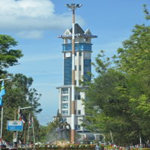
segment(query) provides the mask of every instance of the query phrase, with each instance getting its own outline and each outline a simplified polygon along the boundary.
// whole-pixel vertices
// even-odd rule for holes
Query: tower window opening
[[[79,71],[81,71],[81,65],[79,65]]]
[[[81,114],[81,110],[78,110],[78,114],[80,115]]]
[[[68,96],[62,96],[62,101],[68,101]]]
[[[87,42],[88,40],[88,38],[85,38],[84,41]]]
[[[62,106],[63,109],[68,109],[68,103],[63,103]]]
[[[77,82],[75,79],[75,86]]]
[[[75,70],[77,70],[77,66],[75,64]]]
[[[79,52],[79,56],[82,56],[82,52]]]
[[[68,88],[63,88],[62,90],[62,94],[68,94]]]
[[[80,94],[79,96],[78,94],[78,100],[82,99],[81,98]]]
[[[68,110],[63,110],[62,113],[64,115],[68,115]]]
[[[79,94],[80,95],[75,95],[75,100],[81,100],[81,95]]]

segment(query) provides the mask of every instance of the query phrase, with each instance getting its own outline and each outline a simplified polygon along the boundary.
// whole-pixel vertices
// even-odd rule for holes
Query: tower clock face
[[[71,53],[67,53],[66,52],[65,57],[71,57]]]

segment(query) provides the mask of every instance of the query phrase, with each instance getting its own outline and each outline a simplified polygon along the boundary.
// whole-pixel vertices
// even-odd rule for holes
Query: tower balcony
[[[75,51],[92,51],[92,44],[86,43],[75,43]],[[68,43],[70,44],[62,44],[62,50],[63,52],[68,51],[72,51],[72,43]]]

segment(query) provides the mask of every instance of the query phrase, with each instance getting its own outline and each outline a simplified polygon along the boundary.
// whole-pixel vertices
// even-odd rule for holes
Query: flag
[[[0,97],[0,108],[3,104],[2,97]]]
[[[27,121],[26,117],[22,114],[21,119],[22,117],[22,122],[24,123],[28,122]]]
[[[23,121],[21,122],[26,123],[27,121],[26,117],[23,115],[21,110],[18,110],[18,120]]]
[[[6,93],[4,85],[4,81],[2,81],[0,92],[0,107],[3,106],[3,98],[2,98],[5,94]]]
[[[0,97],[4,96],[6,92],[5,89],[4,85],[4,81],[2,81],[0,93]]]

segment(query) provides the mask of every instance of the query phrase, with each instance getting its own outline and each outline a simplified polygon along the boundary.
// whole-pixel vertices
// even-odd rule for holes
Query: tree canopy
[[[15,39],[8,35],[0,35],[0,72],[1,74],[4,70],[5,69],[11,66],[17,65],[18,63],[18,59],[22,57],[23,55],[21,51],[22,50],[16,49],[13,48],[16,46],[17,46],[17,41],[16,43]]]
[[[13,137],[13,132],[10,132],[6,130],[8,120],[18,120],[18,108],[21,107],[26,107],[31,106],[31,109],[22,110],[22,112],[27,121],[24,125],[24,129],[23,132],[19,133],[19,140],[25,141],[24,136],[22,136],[27,134],[28,122],[29,121],[28,116],[30,112],[31,115],[34,119],[35,130],[37,131],[35,136],[38,138],[39,124],[38,120],[37,119],[36,114],[41,112],[42,110],[40,106],[39,99],[40,101],[41,94],[38,94],[36,89],[35,88],[31,88],[33,81],[32,77],[27,77],[21,73],[15,74],[14,75],[8,72],[6,69],[12,66],[17,65],[18,65],[18,61],[23,55],[21,50],[14,48],[18,45],[17,44],[16,40],[8,35],[0,35],[0,77],[1,79],[10,78],[10,80],[6,80],[5,83],[6,94],[3,97],[3,105],[4,111],[3,122],[3,138],[9,140],[7,141],[12,141]]]
[[[141,138],[143,143],[146,143],[147,140],[150,139],[150,132],[149,128],[150,124],[150,70],[150,26],[143,25],[136,25],[132,31],[132,35],[128,39],[123,42],[122,48],[118,48],[117,55],[110,58],[106,58],[103,51],[97,56],[95,65],[95,69],[99,75],[93,79],[92,83],[89,84],[89,88],[85,91],[88,99],[87,101],[84,101],[85,105],[85,110],[87,115],[84,124],[89,130],[93,130],[105,133],[108,141],[112,142],[110,132],[112,133],[113,139],[115,143],[120,145],[139,144]],[[149,13],[145,8],[146,13],[146,17],[148,20]]]

